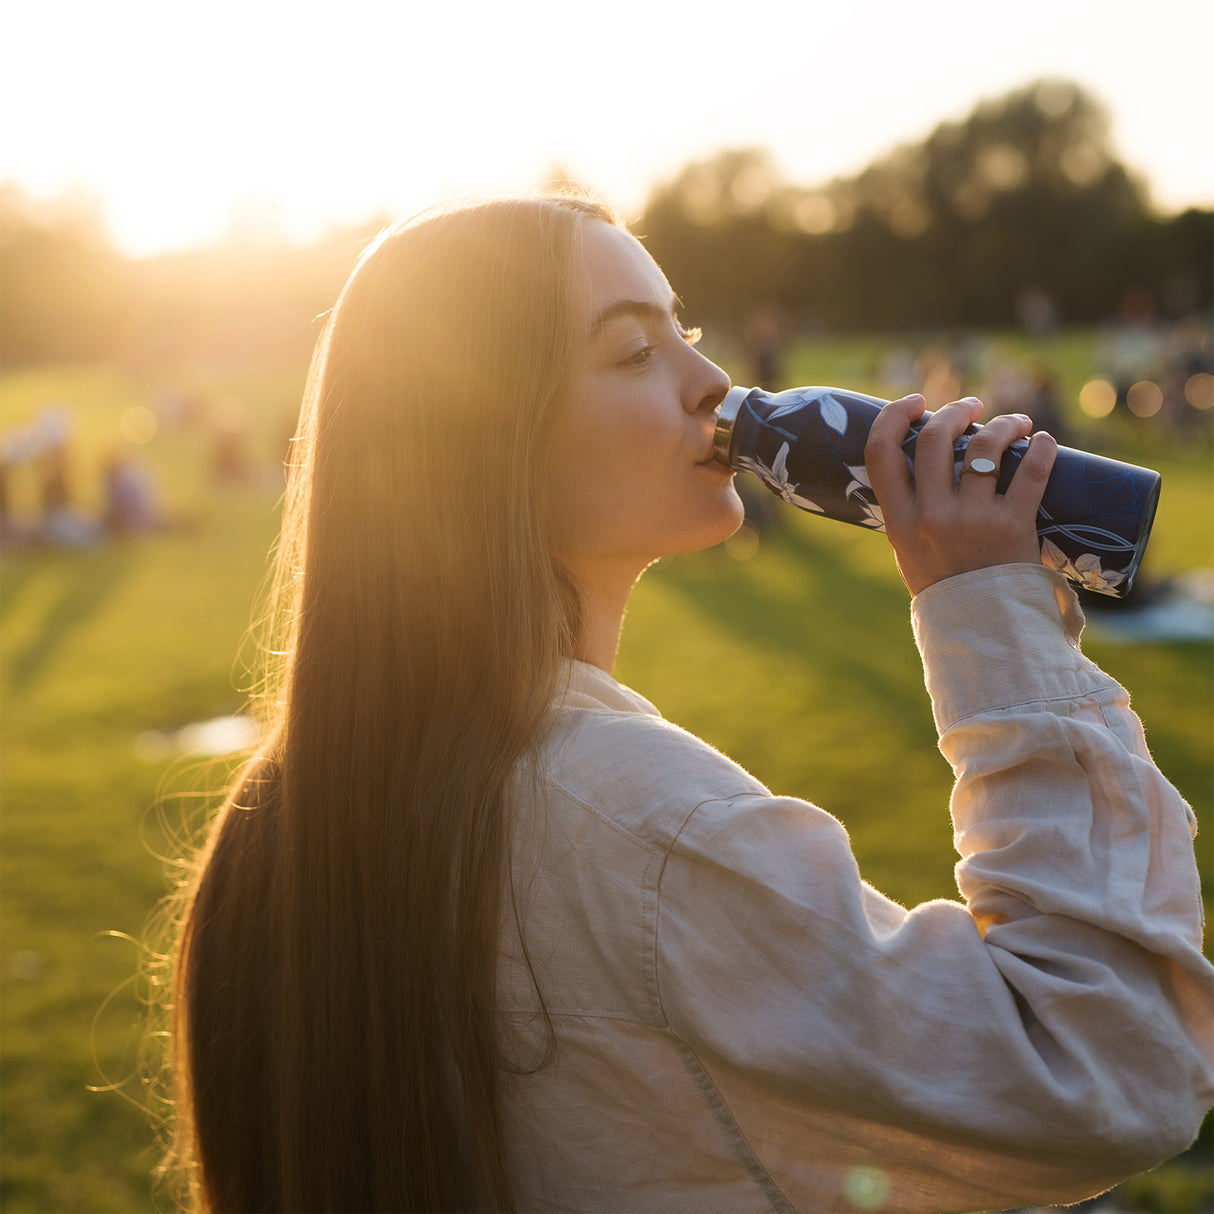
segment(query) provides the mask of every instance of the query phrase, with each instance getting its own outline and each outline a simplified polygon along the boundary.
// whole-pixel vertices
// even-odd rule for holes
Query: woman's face
[[[731,384],[724,372],[697,352],[677,316],[677,300],[661,270],[634,237],[606,223],[592,219],[584,224],[584,345],[575,357],[568,405],[555,434],[557,553],[575,578],[587,585],[624,580],[629,586],[646,566],[661,556],[704,548],[726,539],[740,526],[744,513],[729,470],[710,457],[716,412]]]

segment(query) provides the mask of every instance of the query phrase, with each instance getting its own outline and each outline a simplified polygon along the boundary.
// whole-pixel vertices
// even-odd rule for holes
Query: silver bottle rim
[[[730,466],[730,448],[733,428],[742,402],[753,389],[747,387],[735,386],[729,390],[718,411],[713,438],[713,458],[726,466]]]

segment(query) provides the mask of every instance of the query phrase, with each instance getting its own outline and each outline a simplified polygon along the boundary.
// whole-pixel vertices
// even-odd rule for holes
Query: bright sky
[[[1211,0],[1157,0],[1125,6],[1104,0],[1025,0],[995,6],[972,0],[749,0],[673,3],[666,0],[512,0],[13,0],[1,27],[7,52],[0,80],[0,181],[15,181],[39,199],[80,187],[101,196],[110,232],[124,251],[143,253],[216,239],[227,231],[235,207],[277,213],[288,236],[306,240],[332,223],[360,221],[381,210],[400,216],[454,193],[529,189],[549,179],[557,163],[628,214],[638,212],[651,184],[724,147],[766,147],[790,180],[807,187],[856,170],[895,145],[923,137],[940,121],[963,118],[975,103],[1051,74],[1076,80],[1112,111],[1114,144],[1127,165],[1145,175],[1160,207],[1214,206],[1210,57],[1214,20]]]

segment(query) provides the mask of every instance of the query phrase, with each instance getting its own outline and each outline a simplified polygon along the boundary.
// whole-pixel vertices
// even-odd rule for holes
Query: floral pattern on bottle
[[[779,498],[804,510],[877,531],[885,530],[885,519],[864,465],[864,449],[871,424],[885,400],[836,388],[810,387],[769,394],[760,389],[745,389],[729,427],[729,465],[754,474]],[[1044,563],[1086,589],[1123,597],[1130,589],[1149,535],[1161,482],[1157,472],[1061,446],[1036,522]],[[998,491],[1005,491],[1028,445],[1023,439],[1005,451],[997,483]],[[972,426],[954,445],[955,476],[959,478],[969,440],[982,427]],[[913,476],[915,443],[926,414],[914,425],[903,446]]]

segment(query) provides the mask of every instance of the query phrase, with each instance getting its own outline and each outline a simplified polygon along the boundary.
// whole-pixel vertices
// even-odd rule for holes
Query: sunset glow
[[[638,211],[651,184],[724,147],[766,147],[789,178],[808,187],[854,171],[899,143],[923,137],[940,121],[963,118],[975,102],[1045,75],[1073,79],[1109,105],[1116,148],[1164,209],[1214,204],[1214,163],[1209,154],[1205,56],[1214,27],[1214,9],[1200,0],[1159,0],[1147,14],[1082,1],[1065,5],[1029,0],[996,27],[983,7],[939,0],[908,6],[866,3],[797,9],[769,0],[748,4],[573,6],[538,0],[512,5],[419,5],[355,0],[343,6],[221,1],[202,7],[122,0],[109,5],[47,0],[11,10],[5,25],[9,54],[0,94],[10,120],[0,152],[0,181],[15,181],[35,197],[52,198],[77,188],[100,197],[112,236],[124,250],[139,253],[222,238],[234,225],[257,238],[310,238],[332,224],[406,212],[455,193],[530,189],[562,171],[583,180],[626,211]]]

